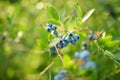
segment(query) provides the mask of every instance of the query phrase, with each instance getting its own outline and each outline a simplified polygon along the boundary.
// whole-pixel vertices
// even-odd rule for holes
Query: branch
[[[111,52],[108,51],[101,48],[97,42],[97,40],[95,40],[95,43],[96,45],[100,50],[101,51],[106,55],[112,60],[120,67],[120,64],[119,63]]]

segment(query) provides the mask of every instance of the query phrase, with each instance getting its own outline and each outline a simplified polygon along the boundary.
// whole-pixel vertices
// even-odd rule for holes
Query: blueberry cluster
[[[54,78],[54,80],[64,80],[66,78],[67,74],[68,73],[64,70],[61,70]]]
[[[75,34],[71,32],[69,32],[67,36],[64,35],[57,45],[56,44],[57,48],[64,48],[65,47],[70,43],[74,45],[75,45],[80,38],[78,34]]]
[[[76,44],[79,39],[80,38],[78,34],[74,34],[73,32],[69,32],[67,35],[66,37],[66,35],[62,36],[60,41],[56,44],[56,47],[60,49],[65,47],[70,43],[74,45],[76,45]],[[57,29],[57,28],[54,24],[48,23],[46,27],[46,31],[50,33],[51,32],[55,35],[57,35],[58,34]],[[56,51],[55,47],[51,47],[50,50],[50,52],[55,53]]]
[[[85,42],[82,44],[82,51],[79,51],[75,52],[75,56],[77,59],[77,61],[81,60],[85,63],[83,64],[79,67],[80,72],[82,70],[84,70],[92,68],[94,70],[96,70],[96,64],[92,61],[89,60],[90,53],[88,49],[87,50],[87,46],[88,42],[91,42],[89,41],[94,40],[94,34],[93,36],[92,34],[88,36],[88,41]]]
[[[57,29],[56,25],[54,25],[50,23],[48,23],[46,27],[46,31],[48,32],[52,32],[52,34],[57,35],[58,33],[56,29]]]
[[[66,35],[62,36],[61,40],[56,44],[56,47],[60,49],[64,48],[65,47],[70,43],[74,45],[75,45],[80,38],[78,34],[75,34],[71,32],[70,31],[66,37]],[[53,54],[54,53],[56,52],[55,47],[51,47],[50,50]]]
[[[76,58],[79,59],[80,59],[85,62],[82,66],[79,67],[80,72],[82,70],[90,69],[91,67],[94,71],[96,67],[96,64],[92,61],[89,60],[90,52],[86,49],[84,49],[84,50],[76,52],[75,55]]]
[[[90,52],[86,49],[84,50],[75,52],[75,57],[78,59],[80,59],[84,61],[85,62],[87,62],[89,60]]]

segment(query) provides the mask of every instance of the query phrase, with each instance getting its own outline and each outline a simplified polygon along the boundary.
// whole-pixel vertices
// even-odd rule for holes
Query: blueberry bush
[[[119,25],[120,21],[120,0],[91,0],[93,1],[87,0],[1,0],[0,3],[0,80],[119,80],[120,78],[120,29]]]

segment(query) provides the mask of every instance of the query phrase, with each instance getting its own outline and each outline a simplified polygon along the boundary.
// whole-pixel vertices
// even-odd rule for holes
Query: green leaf
[[[100,43],[101,48],[104,48],[102,49],[107,50],[113,53],[119,48],[119,45],[120,41],[116,40],[112,40],[112,36],[107,36],[103,38],[100,38],[98,41],[99,45]],[[113,47],[114,47],[114,48],[113,49]]]
[[[62,9],[64,10],[61,10],[60,15],[60,20],[64,19],[66,11],[66,9]]]
[[[70,17],[66,18],[64,21],[64,25],[65,25],[70,21]]]
[[[79,5],[76,5],[76,8],[77,14],[79,17],[81,19],[83,15],[83,13]]]
[[[38,26],[38,30],[40,37],[40,38],[35,41],[37,41],[37,45],[42,49],[46,49],[48,46],[48,32],[43,28],[39,28]]]
[[[116,56],[116,53],[115,55],[109,51],[107,50],[105,50],[105,54],[109,57],[111,58],[109,59],[112,59],[120,68],[120,58],[118,57],[119,55]]]
[[[47,48],[47,44],[41,39],[37,39],[36,42],[37,40],[37,45],[42,49],[46,49]]]
[[[61,25],[60,21],[57,20],[53,18],[52,18],[47,21],[49,22],[57,25]]]
[[[40,39],[44,41],[46,44],[48,41],[48,32],[43,28],[39,28],[38,26],[39,36],[40,34]]]
[[[81,23],[82,22],[83,23],[84,22],[91,16],[95,9],[92,9],[86,13],[82,19]]]
[[[60,38],[55,38],[49,43],[49,47],[51,47],[56,46],[56,45],[60,40]]]
[[[50,6],[48,7],[47,8],[48,14],[53,18],[57,20],[59,20],[59,15],[57,11],[54,7]]]
[[[66,68],[70,68],[74,63],[73,62],[68,55],[64,55],[63,60],[65,69]]]

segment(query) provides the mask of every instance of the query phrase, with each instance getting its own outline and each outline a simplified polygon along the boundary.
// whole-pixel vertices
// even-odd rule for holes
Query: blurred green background
[[[48,71],[40,77],[40,72],[46,68],[50,63],[48,59],[49,57],[47,46],[48,42],[44,44],[44,40],[39,44],[43,46],[38,46],[36,40],[44,37],[47,36],[47,32],[42,29],[41,29],[40,25],[42,25],[44,28],[49,18],[45,7],[51,5],[52,5],[59,11],[59,15],[65,13],[65,16],[69,16],[68,15],[73,9],[75,4],[79,4],[84,13],[95,7],[95,11],[88,21],[87,20],[86,25],[90,27],[91,30],[95,31],[99,31],[103,28],[105,30],[106,34],[113,36],[112,40],[119,40],[120,38],[120,0],[0,0],[0,80],[49,80],[49,73]],[[92,59],[96,61],[98,65],[98,70],[97,79],[94,80],[119,80],[120,78],[120,72],[117,73],[110,76],[108,75],[113,73],[114,73],[116,69],[116,65],[113,64],[115,63],[111,61],[107,58],[102,60],[102,56],[105,56],[100,54],[99,53],[100,58],[96,57],[96,54],[92,56]],[[52,79],[54,78],[53,77],[59,70],[63,68],[61,63],[60,60],[56,60],[58,61],[53,65],[52,70]],[[74,55],[73,53],[79,49],[77,46],[81,45],[79,43],[75,48],[71,49],[71,45],[61,52],[64,52],[71,56],[73,59]],[[95,79],[90,79],[83,78],[79,80],[93,80]],[[92,49],[90,49],[92,53],[96,53],[97,52],[92,52],[93,47]],[[114,66],[114,68],[110,67]],[[120,55],[120,52],[116,52],[119,53]],[[84,38],[83,41],[85,40]]]

